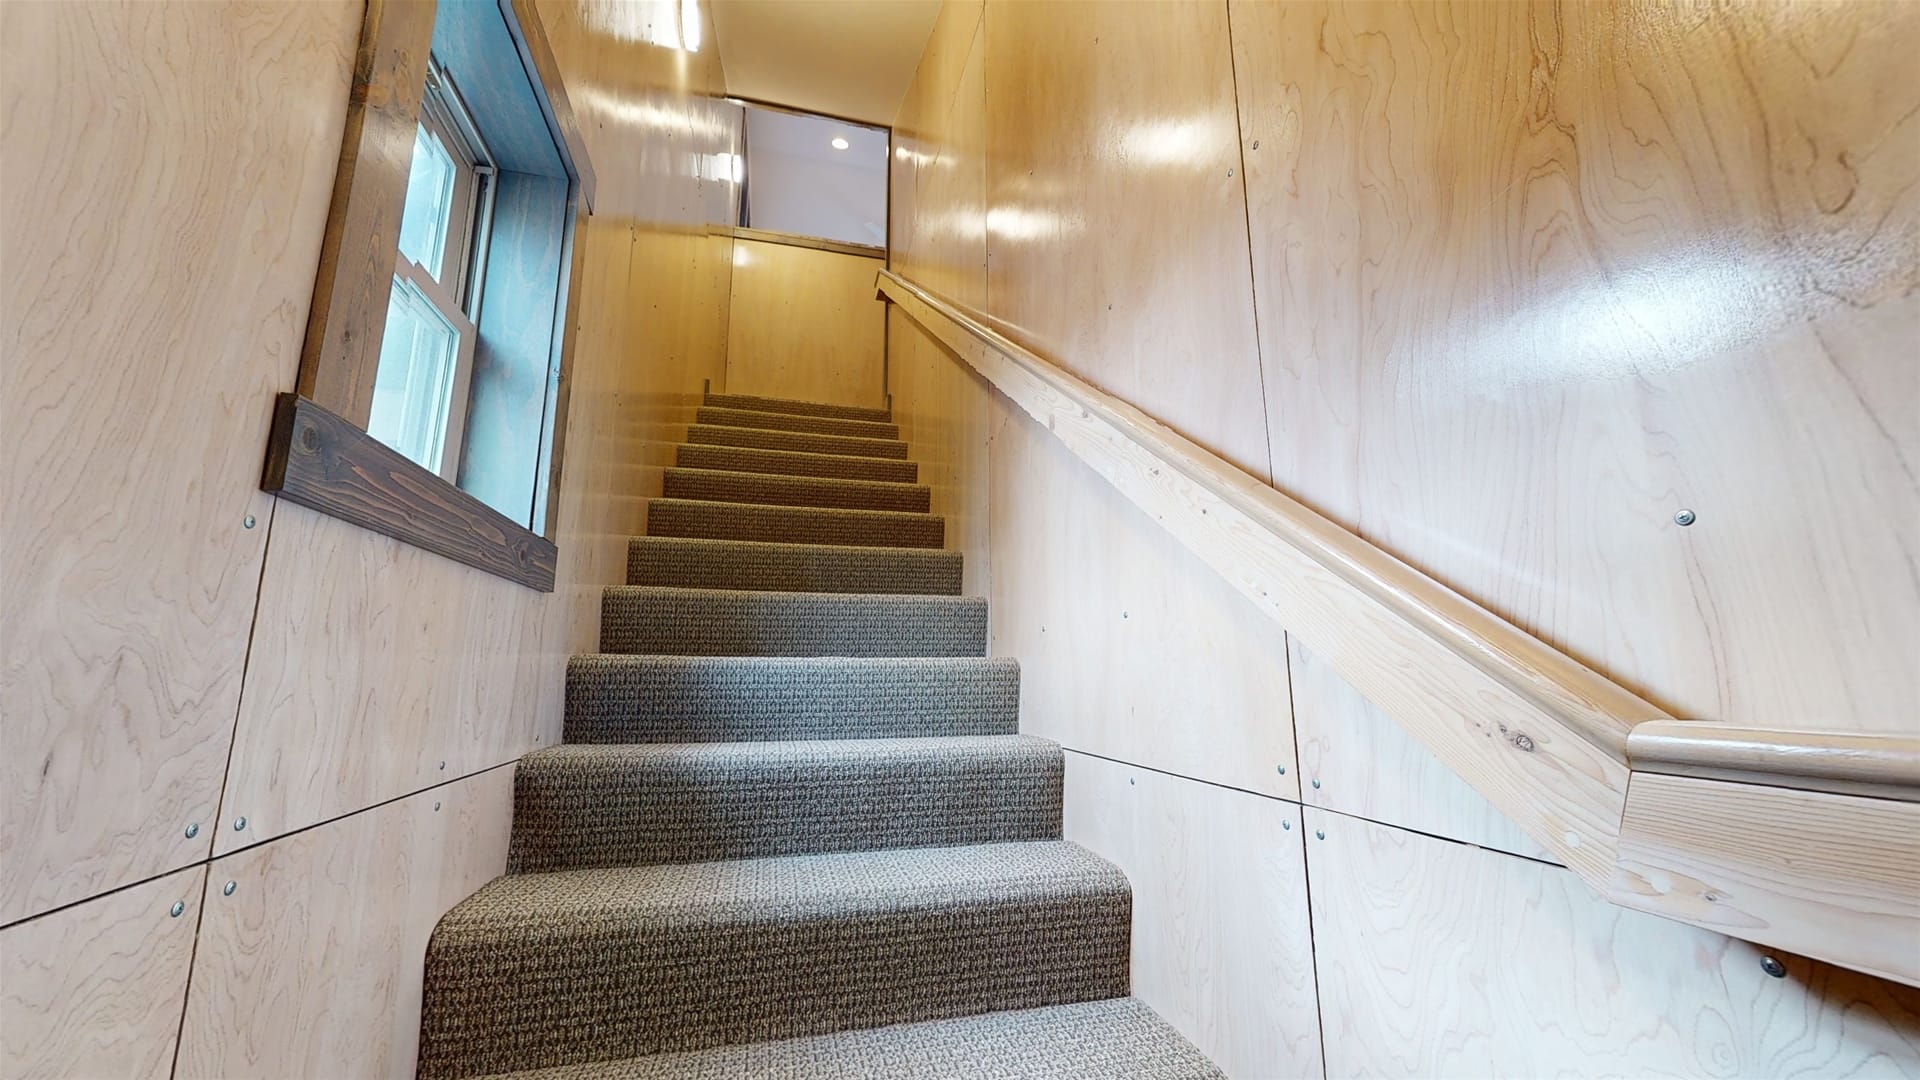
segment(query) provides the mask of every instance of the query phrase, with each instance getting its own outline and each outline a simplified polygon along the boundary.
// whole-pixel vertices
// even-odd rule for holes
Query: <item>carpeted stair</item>
[[[564,744],[529,754],[518,764],[508,872],[445,915],[428,945],[418,1073],[423,1077],[670,1078],[1203,1078],[1221,1074],[1175,1031],[1129,995],[1131,893],[1122,874],[1061,837],[1062,755],[1058,745],[1018,733],[1019,667],[987,656],[987,603],[960,595],[962,567],[885,411],[713,394],[648,509],[648,535],[631,541],[627,583],[604,592],[600,653],[575,657],[567,669]]]

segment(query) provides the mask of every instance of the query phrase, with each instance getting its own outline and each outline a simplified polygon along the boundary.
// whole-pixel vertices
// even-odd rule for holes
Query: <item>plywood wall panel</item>
[[[290,503],[276,508],[268,557],[216,852],[225,853],[511,759],[558,734],[565,652],[545,635],[544,615],[553,597]]]
[[[1091,383],[1132,403],[1262,479],[1270,474],[1256,335],[1226,7],[1217,3],[1146,2],[988,3],[985,14],[989,273],[989,312],[1013,337]],[[929,218],[947,208],[922,207]]]
[[[733,247],[733,265],[727,346],[726,391],[734,393],[872,407],[881,407],[885,400],[885,305],[875,298],[873,283],[885,260],[759,240],[735,239]]]
[[[1,923],[205,858],[234,716],[266,533],[243,522],[266,519],[271,500],[257,489],[273,394],[293,383],[341,134],[360,14],[358,4],[332,2],[291,5],[9,4],[0,8],[5,207],[0,213],[5,368],[0,417],[5,434],[0,713],[4,718]]]
[[[1133,991],[1232,1076],[1249,1078],[1321,1076],[1322,1063],[1298,808],[1292,804],[1069,752],[1065,788],[1065,836],[1116,863],[1130,879],[1134,908]]]
[[[985,311],[987,266],[985,45],[980,23],[984,7],[980,0],[953,0],[942,5],[922,61],[902,103],[893,128],[893,158],[890,170],[890,267],[938,295],[978,311]]]
[[[1010,406],[991,444],[992,652],[1022,661],[1022,730],[1058,740],[1073,749],[1270,795],[1298,798],[1298,778],[1287,681],[1286,635],[1267,617],[1023,413]]]
[[[0,1074],[12,1080],[63,1080],[67,1078],[160,1078],[169,1076],[200,911],[204,867],[193,867],[0,930]]]
[[[894,418],[918,468],[919,481],[931,488],[931,510],[946,520],[946,547],[963,553],[963,594],[978,596],[991,595],[991,532],[989,519],[990,447],[994,435],[1007,420],[1007,406],[987,384],[948,354],[898,309],[889,308],[888,366]]]
[[[1275,484],[1680,715],[1764,726],[1914,731],[1920,639],[1920,485],[1916,481],[1920,272],[1912,257],[1920,214],[1920,89],[1906,73],[1920,38],[1920,10],[1906,4],[1750,5],[1719,8],[1575,4],[1234,3],[1232,14]]]
[[[1300,790],[1305,803],[1351,815],[1539,859],[1552,860],[1552,856],[1398,724],[1348,684],[1326,663],[1293,638],[1288,638],[1289,678],[1300,760]]]
[[[444,912],[505,870],[512,806],[512,768],[505,767],[416,794],[213,862],[176,1073],[180,1078],[411,1077],[415,1067],[424,958],[428,936]]]
[[[1329,1076],[1487,1077],[1492,1076],[1912,1076],[1920,1073],[1920,991],[1789,956],[1787,978],[1773,979],[1759,967],[1760,950],[1743,942],[1614,906],[1595,897],[1568,870],[1316,810],[1308,810],[1308,878]]]

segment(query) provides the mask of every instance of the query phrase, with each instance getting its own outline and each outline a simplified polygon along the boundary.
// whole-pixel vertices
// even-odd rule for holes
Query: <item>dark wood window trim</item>
[[[532,0],[495,0],[569,182],[559,309],[555,313],[559,360],[544,411],[548,436],[537,465],[537,534],[366,434],[411,161],[412,135],[424,89],[437,8],[436,0],[367,0],[332,206],[323,245],[296,392],[280,396],[270,436],[262,487],[270,493],[540,591],[554,590],[559,481],[571,384],[572,341],[579,295],[579,234],[592,207],[595,179],[565,88]]]
[[[320,405],[288,392],[278,397],[262,488],[277,496],[544,592],[554,591],[558,549],[552,542],[529,531]]]

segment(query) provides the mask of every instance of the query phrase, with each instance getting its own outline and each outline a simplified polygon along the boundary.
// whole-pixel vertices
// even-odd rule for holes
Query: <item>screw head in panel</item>
[[[199,831],[199,826],[197,822],[193,822],[188,824],[184,830],[184,834],[186,838],[191,839],[195,838]]]
[[[250,530],[256,527],[257,522],[254,515],[249,514],[244,517],[243,522],[243,527]]]
[[[441,808],[441,802],[437,801],[433,804],[433,808],[437,813]]]
[[[1283,819],[1282,826],[1284,830],[1291,830],[1291,824],[1290,820]]]
[[[237,881],[230,879],[224,883],[222,890],[223,895],[232,896],[237,889]]]
[[[1788,972],[1785,966],[1779,959],[1771,955],[1763,955],[1760,964],[1764,972],[1768,975],[1775,978],[1784,978]]]
[[[176,918],[181,917],[185,910],[185,906],[184,901],[177,900],[170,906],[170,916]]]
[[[243,815],[236,818],[233,824],[234,831],[244,831],[247,826],[247,818]]]
[[[446,761],[441,760],[438,765],[439,770],[444,771],[446,768]]]
[[[1324,840],[1325,838],[1325,834],[1323,830],[1316,830],[1315,833],[1317,839]]]
[[[1287,767],[1284,765],[1277,765],[1277,773],[1280,775],[1285,775],[1287,771]]]
[[[1321,782],[1317,777],[1311,781],[1311,786],[1315,789],[1319,789],[1321,786]]]
[[[1673,519],[1676,524],[1683,527],[1689,526],[1695,523],[1697,517],[1694,511],[1687,508],[1683,508],[1676,512]]]

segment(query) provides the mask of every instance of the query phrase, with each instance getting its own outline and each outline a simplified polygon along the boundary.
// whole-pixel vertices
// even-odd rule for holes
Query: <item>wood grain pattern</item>
[[[1021,660],[1021,730],[1057,740],[1069,748],[1269,795],[1299,798],[1299,781],[1287,684],[1286,635],[1257,605],[1249,601],[1016,407],[1002,406],[1012,416],[995,426],[991,449],[992,653]]]
[[[1534,858],[1552,860],[1552,856],[1402,728],[1296,640],[1288,640],[1288,680],[1299,749],[1299,792],[1308,805]]]
[[[1628,737],[1628,757],[1635,771],[1691,775],[1920,802],[1920,738],[1829,732],[1778,731],[1717,724],[1652,722],[1638,725]]]
[[[1711,7],[1569,3],[1233,3],[1231,11],[1275,485],[1678,716],[1758,727],[1915,734],[1920,683],[1920,366],[1912,362],[1920,328],[1920,86],[1909,75],[1920,40],[1920,6],[1872,1],[1832,5],[1758,4]]]
[[[412,1077],[415,1065],[426,941],[442,913],[505,870],[512,802],[512,769],[504,766],[212,862],[205,911],[182,1032],[177,1078]],[[228,880],[236,884],[231,896],[222,890]]]
[[[984,5],[977,0],[950,0],[942,5],[923,57],[894,121],[889,184],[889,268],[941,295],[981,311],[987,308],[988,243],[987,228],[986,50],[982,22]]]
[[[556,145],[562,149],[578,188],[580,199],[589,213],[594,209],[598,180],[567,89],[566,79],[553,50],[534,0],[501,0],[500,9],[512,29],[525,66],[540,86],[539,101]]]
[[[874,407],[885,405],[885,307],[874,298],[873,281],[884,260],[738,238],[733,241],[734,262],[728,336],[726,392]]]
[[[1625,731],[1638,720],[1662,718],[1658,710],[1219,459],[1213,454],[891,274],[882,273],[884,294],[1002,392],[1196,556],[1394,718],[1526,832],[1600,891],[1611,878],[1614,841],[1626,786]]]
[[[1269,476],[1267,421],[1260,403],[1262,378],[1248,266],[1248,242],[1226,7],[1219,3],[1054,1],[989,4],[984,13],[987,196],[990,302],[983,308],[1006,333],[1094,386],[1127,400],[1256,477]],[[967,207],[926,206],[928,216]]]
[[[1323,1075],[1298,807],[1291,804],[1069,752],[1065,786],[1065,836],[1116,863],[1126,874],[1133,890],[1133,992],[1177,1028],[1231,1076],[1298,1077]]]
[[[67,1078],[163,1078],[170,1075],[199,912],[205,867],[193,867],[0,930],[0,1016],[4,1016],[4,1031],[0,1033],[0,1074],[12,1080],[63,1080]],[[170,914],[175,902],[183,904],[180,916]]]
[[[552,592],[557,554],[554,543],[533,533],[319,405],[290,393],[278,398],[262,488],[287,500],[543,592]],[[529,496],[533,460],[528,460]]]
[[[1622,826],[1619,865],[1610,898],[1622,904],[1920,986],[1920,803],[1634,772]]]
[[[257,484],[275,393],[292,384],[340,137],[361,11],[346,2],[286,5],[0,4],[0,188],[0,353],[0,425],[7,450],[0,457],[0,745],[0,924],[188,865],[208,854],[266,538],[270,500]]]
[[[991,596],[990,442],[1008,414],[989,386],[966,366],[955,363],[938,344],[896,309],[888,308],[887,377],[892,416],[918,467],[918,481],[931,489],[931,511],[946,521],[946,547],[963,553],[962,590],[965,595]]]
[[[297,392],[364,429],[369,418],[414,142],[438,0],[367,0],[333,186],[333,203],[324,233],[299,370]]]
[[[1307,857],[1328,1076],[1460,1077],[1547,1076],[1910,1077],[1920,1073],[1920,992],[1842,969],[1784,955],[1787,977],[1769,978],[1757,962],[1765,950],[1713,933],[1617,907],[1597,899],[1564,869],[1308,809]]]

